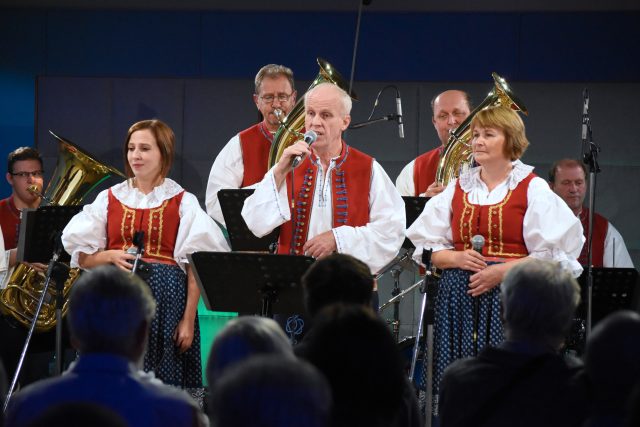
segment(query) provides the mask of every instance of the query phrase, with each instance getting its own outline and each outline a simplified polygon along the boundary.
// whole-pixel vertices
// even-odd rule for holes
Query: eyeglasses
[[[42,170],[36,170],[38,171],[26,172],[28,171],[9,173],[13,176],[16,176],[22,178],[29,178],[27,177],[39,178],[43,177],[44,171]]]
[[[287,102],[293,94],[289,94],[281,93],[280,94],[274,95],[264,95],[259,97],[260,99],[266,103],[271,103],[276,99],[280,102]]]

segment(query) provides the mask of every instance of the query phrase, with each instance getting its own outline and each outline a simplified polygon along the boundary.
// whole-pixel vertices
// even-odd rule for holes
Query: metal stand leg
[[[55,254],[49,264],[45,282],[43,286],[42,294],[39,300],[37,308],[35,312],[19,359],[16,368],[14,375],[6,396],[3,406],[3,411],[5,413],[12,395],[20,373],[23,365],[24,361],[37,321],[39,315],[41,311],[44,301],[48,294],[47,293],[51,280],[51,276],[55,265],[58,258],[58,254]]]
[[[400,301],[398,300],[393,303],[393,315],[392,330],[394,337],[396,343],[399,342],[400,330],[400,321],[399,317]],[[397,269],[395,268],[391,270],[391,274],[394,279],[394,287],[391,294],[393,298],[394,297],[400,294],[400,290],[399,279],[402,269]]]

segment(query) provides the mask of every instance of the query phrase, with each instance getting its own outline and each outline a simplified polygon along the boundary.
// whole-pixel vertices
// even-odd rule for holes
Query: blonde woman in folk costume
[[[437,396],[440,380],[447,365],[458,358],[472,356],[486,345],[497,346],[504,340],[500,315],[499,286],[506,272],[516,264],[529,257],[558,261],[576,277],[583,270],[577,260],[584,240],[580,223],[562,200],[551,191],[546,181],[532,173],[533,168],[519,161],[528,145],[523,122],[517,113],[505,107],[493,107],[478,112],[471,122],[473,158],[478,165],[451,182],[443,192],[429,200],[423,212],[407,231],[407,235],[417,248],[413,258],[420,260],[423,249],[433,249],[432,262],[437,267],[443,269],[436,301],[434,352],[434,397]],[[471,239],[480,234],[485,240],[481,253],[472,248]]]
[[[228,246],[220,230],[213,221],[201,208],[195,196],[167,177],[173,160],[175,141],[174,133],[166,124],[158,120],[144,120],[130,126],[124,147],[125,170],[129,179],[100,193],[92,204],[88,205],[70,221],[63,233],[63,246],[72,256],[71,265],[87,269],[110,263],[130,272],[135,255],[126,252],[132,245],[135,231],[144,231],[144,261],[150,263],[150,274],[147,280],[158,306],[156,314],[152,322],[147,352],[144,359],[144,371],[152,371],[165,383],[186,389],[202,402],[200,338],[197,314],[197,304],[200,293],[186,255],[198,251],[229,251]]]

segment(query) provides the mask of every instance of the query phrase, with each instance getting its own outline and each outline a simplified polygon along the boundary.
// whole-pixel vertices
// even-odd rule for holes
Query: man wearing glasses
[[[261,68],[255,78],[255,91],[253,99],[263,119],[260,123],[240,132],[232,138],[217,156],[212,166],[207,185],[205,205],[207,213],[220,224],[225,225],[217,194],[219,190],[250,187],[261,181],[267,170],[269,153],[274,135],[280,125],[275,110],[281,111],[283,119],[291,110],[296,103],[296,95],[292,70],[282,65],[270,64]]]
[[[29,147],[19,147],[8,155],[8,164],[6,178],[12,189],[12,194],[7,198],[0,201],[0,224],[4,238],[4,245],[6,249],[17,248],[18,232],[20,221],[20,212],[25,208],[37,208],[40,204],[40,197],[28,191],[29,187],[36,186],[38,194],[42,192],[43,186],[43,163],[40,154],[36,149]]]
[[[449,138],[450,132],[456,129],[470,114],[471,104],[469,95],[465,92],[458,90],[448,90],[435,96],[431,102],[431,108],[433,113],[432,122],[436,130],[441,143],[439,147],[422,154],[405,166],[396,180],[396,187],[402,196],[413,196],[432,197],[443,191],[445,187],[435,182],[436,173],[441,153]]]

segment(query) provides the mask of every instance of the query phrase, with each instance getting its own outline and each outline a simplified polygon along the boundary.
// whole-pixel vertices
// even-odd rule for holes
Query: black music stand
[[[591,320],[593,326],[608,315],[616,311],[626,309],[640,312],[640,283],[638,271],[632,268],[591,268],[592,277]],[[567,339],[567,350],[574,352],[579,355],[583,353],[586,339],[588,338],[587,327],[588,284],[589,272],[585,269],[578,280],[581,290],[581,301],[577,309],[572,329]]]
[[[48,267],[45,282],[22,349],[11,384],[4,402],[3,410],[5,410],[13,392],[21,371],[35,328],[37,320],[45,300],[49,297],[48,290],[52,280],[56,287],[56,374],[60,374],[63,366],[62,341],[62,312],[65,301],[63,293],[64,285],[69,273],[69,268],[61,262],[68,262],[71,258],[62,247],[60,237],[64,228],[75,214],[81,210],[83,206],[46,206],[35,209],[23,209],[21,220],[17,258],[20,262],[48,263]]]
[[[218,192],[218,198],[229,236],[232,250],[237,251],[272,252],[272,245],[278,241],[279,233],[279,228],[274,229],[270,234],[260,238],[255,236],[248,227],[241,214],[245,199],[253,193],[254,189],[223,189]]]
[[[428,197],[417,197],[401,196],[405,203],[406,221],[406,227],[408,228],[420,215],[424,209],[427,202],[430,198]],[[407,237],[404,241],[402,247],[406,249],[414,249],[415,247]]]
[[[274,310],[279,314],[294,314],[304,312],[303,295],[300,281],[302,276],[314,261],[311,257],[302,256],[253,253],[215,252],[197,252],[187,256],[190,263],[207,309],[216,311],[233,312],[244,314],[259,314],[266,317],[272,317]]]
[[[640,300],[640,283],[638,279],[638,271],[632,268],[592,268],[593,279],[592,296],[592,325],[596,324],[605,317],[613,312],[625,309],[638,310],[638,303]],[[581,303],[578,309],[579,314],[586,315],[587,271],[585,270],[578,280],[581,288]]]
[[[72,217],[82,210],[83,206],[45,206],[35,209],[23,209],[19,233],[17,256],[18,262],[28,262],[49,263],[56,243],[52,237],[57,233],[61,233]],[[62,250],[58,259],[59,262],[70,262],[70,255]]]

